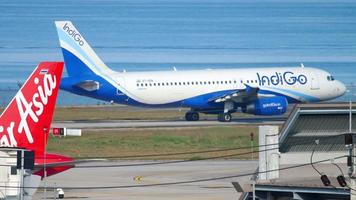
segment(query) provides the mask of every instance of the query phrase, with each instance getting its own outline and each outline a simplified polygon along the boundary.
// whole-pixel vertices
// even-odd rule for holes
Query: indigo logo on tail
[[[260,75],[258,72],[257,74],[256,72],[259,83],[260,86],[271,85],[285,85],[285,84],[289,85],[293,85],[298,83],[302,85],[305,85],[307,82],[307,78],[305,75],[301,74],[298,75],[293,73],[293,72],[288,71],[283,73],[274,72],[276,73],[270,76],[264,75]]]
[[[73,37],[73,39],[77,42],[78,42],[79,45],[82,46],[84,45],[84,41],[82,40],[82,36],[74,30],[71,30],[69,26],[68,26],[66,22],[64,26],[63,25],[63,30],[67,32],[69,36]]]

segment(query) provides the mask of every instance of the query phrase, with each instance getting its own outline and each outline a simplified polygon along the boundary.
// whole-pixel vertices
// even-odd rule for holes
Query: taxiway
[[[65,195],[65,199],[71,200],[72,199],[103,200],[101,199],[112,200],[119,200],[117,199],[132,200],[142,199],[149,200],[165,199],[178,200],[198,200],[202,199],[206,200],[221,199],[237,199],[239,195],[234,188],[231,182],[249,182],[249,177],[234,178],[182,184],[145,187],[140,187],[146,184],[168,183],[226,176],[235,175],[254,172],[257,166],[257,161],[225,160],[215,160],[213,161],[197,161],[185,163],[146,166],[95,168],[74,168],[66,172],[47,178],[46,182],[42,181],[41,186],[46,185],[49,187],[80,187],[113,186],[140,186],[138,187],[114,189],[64,189]],[[85,163],[77,166],[94,165],[104,165],[109,166],[113,164],[127,164],[151,162],[153,161],[127,161],[107,162]],[[38,191],[33,199],[42,199],[44,194],[43,191]],[[53,198],[53,189],[48,189],[46,194],[48,198]],[[139,181],[137,177],[141,177]]]
[[[285,117],[251,117],[247,118],[243,118],[235,119],[230,122],[219,122],[216,120],[211,119],[199,121],[170,120],[91,120],[69,121],[57,121],[53,123],[52,127],[61,127],[83,129],[109,129],[132,128],[156,128],[179,127],[189,127],[212,126],[216,126],[227,125],[231,126],[242,125],[258,125],[263,124],[278,125],[283,124],[286,119]]]

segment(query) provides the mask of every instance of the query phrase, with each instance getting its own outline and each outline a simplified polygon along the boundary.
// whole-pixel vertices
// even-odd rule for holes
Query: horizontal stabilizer
[[[100,86],[99,82],[91,80],[87,80],[83,81],[75,85],[76,86],[80,88],[90,92],[93,91],[97,90],[101,87]]]
[[[78,160],[65,161],[59,162],[61,161],[45,164],[41,164],[35,165],[35,168],[43,168],[44,166],[49,167],[61,167],[70,166],[74,167],[77,164],[89,163],[93,162],[97,162],[108,161],[105,159],[82,159]]]
[[[35,163],[35,165],[34,174],[37,175],[41,176],[43,178],[45,174],[44,172],[46,169],[46,177],[51,176],[67,170],[75,166],[74,163],[75,161],[71,158],[67,156],[56,154],[47,153],[46,155],[45,153],[45,157],[40,157],[36,158]]]

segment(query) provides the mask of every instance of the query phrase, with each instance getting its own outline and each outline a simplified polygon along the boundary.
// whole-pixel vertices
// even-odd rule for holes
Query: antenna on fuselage
[[[304,64],[302,62],[301,64],[301,68],[304,68]]]

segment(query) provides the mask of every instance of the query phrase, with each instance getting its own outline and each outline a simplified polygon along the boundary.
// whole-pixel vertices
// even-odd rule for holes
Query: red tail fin
[[[44,62],[39,64],[37,68],[33,72],[4,111],[0,117],[0,145],[3,147],[20,147],[32,150],[34,150],[36,156],[42,155],[47,141],[54,110],[56,100],[63,68],[63,62]]]

